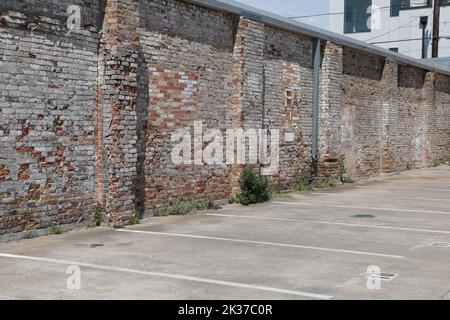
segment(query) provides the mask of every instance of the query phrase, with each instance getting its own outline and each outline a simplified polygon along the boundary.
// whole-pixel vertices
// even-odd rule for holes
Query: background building
[[[433,0],[331,0],[330,5],[330,30],[360,40],[416,58],[430,58],[432,47],[433,15]],[[439,57],[450,57],[450,0],[441,0],[440,31]]]

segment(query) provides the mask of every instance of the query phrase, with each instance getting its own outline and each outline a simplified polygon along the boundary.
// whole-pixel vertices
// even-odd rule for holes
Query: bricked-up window
[[[370,22],[371,24],[371,12],[372,0],[345,0],[345,13],[344,32],[346,33],[371,32]]]
[[[289,121],[292,121],[293,116],[294,100],[294,94],[293,90],[287,89],[285,94],[286,98],[286,102],[285,107],[286,105],[286,110]]]

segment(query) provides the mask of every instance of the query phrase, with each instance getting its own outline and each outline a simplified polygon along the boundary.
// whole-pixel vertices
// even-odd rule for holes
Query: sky
[[[329,12],[329,0],[236,0],[236,1],[261,9],[286,17],[299,16],[327,13]],[[318,17],[314,17],[298,19],[299,21],[313,25],[321,28],[328,29],[329,21],[329,16],[320,16]]]

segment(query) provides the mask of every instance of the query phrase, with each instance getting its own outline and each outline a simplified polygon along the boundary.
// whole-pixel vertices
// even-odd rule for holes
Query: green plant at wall
[[[51,234],[54,235],[59,235],[63,233],[63,231],[61,227],[59,226],[53,226],[51,230]]]
[[[94,221],[96,226],[100,226],[103,220],[103,215],[104,209],[102,205],[101,204],[97,204],[94,214]]]
[[[333,188],[337,187],[338,184],[336,180],[329,180],[327,184],[329,188]]]
[[[444,164],[444,161],[440,160],[434,160],[432,164],[433,167],[438,167]]]
[[[341,182],[344,184],[347,184],[354,183],[354,180],[348,175],[347,174],[347,169],[345,165],[345,156],[341,156],[339,160],[339,170]]]
[[[312,188],[310,181],[306,178],[305,177],[301,177],[297,184],[296,189],[297,191],[301,192],[310,191]]]
[[[137,212],[135,215],[131,217],[128,221],[128,225],[135,225],[140,224],[140,220],[139,215]]]
[[[204,210],[213,207],[213,202],[209,200],[207,201],[196,200],[192,201],[186,201],[182,199],[178,199],[169,203],[171,204],[168,207],[160,209],[154,212],[154,216],[164,217],[165,216],[177,216],[188,215],[193,213],[197,211]]]
[[[269,184],[267,177],[257,174],[253,170],[245,168],[243,172],[241,181],[240,186],[241,191],[232,200],[243,205],[247,205],[265,202],[270,200],[271,194]]]

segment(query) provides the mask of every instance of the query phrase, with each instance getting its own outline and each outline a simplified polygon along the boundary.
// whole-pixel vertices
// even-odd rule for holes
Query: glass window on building
[[[371,16],[371,10],[372,0],[345,0],[345,15],[344,32],[347,33],[370,32],[371,30],[370,24]]]
[[[391,6],[390,4],[391,13],[391,17],[398,17],[400,13],[400,8],[401,10],[403,0],[391,0]]]

